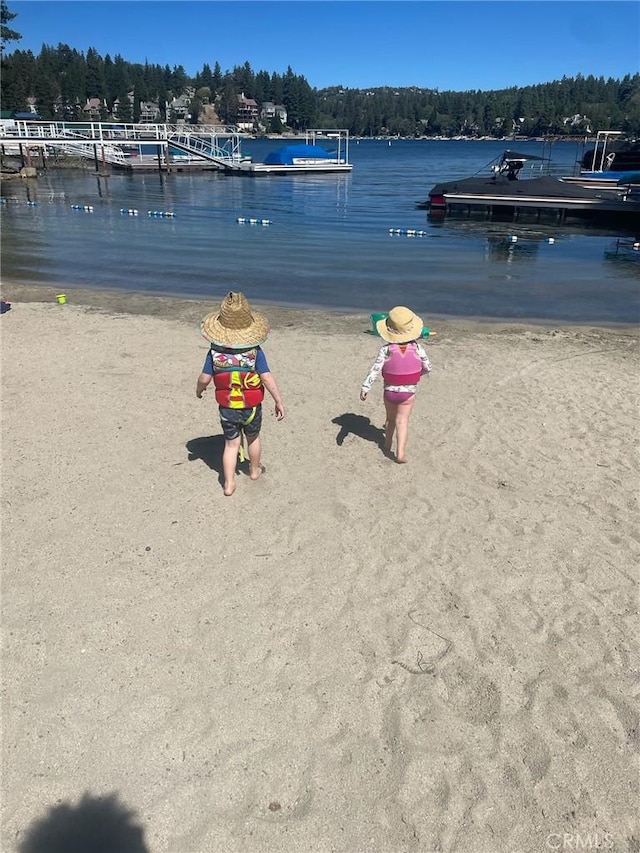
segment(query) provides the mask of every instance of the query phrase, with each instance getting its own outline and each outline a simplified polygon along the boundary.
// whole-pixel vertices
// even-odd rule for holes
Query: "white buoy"
[[[509,237],[509,241],[513,243],[517,242],[518,240],[518,239],[517,235],[512,235]]]
[[[553,244],[555,243],[555,239],[553,237],[549,237],[551,238],[548,238],[548,244],[552,245]]]

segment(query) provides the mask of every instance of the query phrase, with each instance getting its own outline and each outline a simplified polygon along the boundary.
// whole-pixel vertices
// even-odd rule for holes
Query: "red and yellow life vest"
[[[264,397],[264,389],[260,376],[255,370],[257,349],[237,353],[231,352],[220,352],[212,349],[213,377],[215,389],[215,397],[218,404],[225,407],[235,409],[253,408],[261,403]]]

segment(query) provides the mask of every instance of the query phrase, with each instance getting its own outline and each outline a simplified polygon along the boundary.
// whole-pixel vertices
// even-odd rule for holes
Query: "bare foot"
[[[405,458],[401,458],[396,456],[396,460],[395,458],[396,463],[401,464],[405,464],[407,463],[407,459]]]
[[[251,480],[258,480],[261,475],[265,469],[261,464],[257,466],[250,466],[250,473],[249,475]]]
[[[230,484],[225,484],[223,490],[223,494],[226,496],[232,496],[236,489],[236,485],[235,481]]]

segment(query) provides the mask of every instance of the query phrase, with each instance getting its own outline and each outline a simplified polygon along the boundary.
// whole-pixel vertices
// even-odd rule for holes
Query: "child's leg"
[[[262,469],[260,464],[261,454],[261,442],[260,433],[253,435],[247,435],[248,452],[250,465],[250,478],[253,480],[257,480],[262,472]]]
[[[396,415],[398,407],[396,403],[390,402],[385,396],[384,400],[386,412],[386,418],[384,430],[385,434],[384,449],[390,452],[391,450],[392,442],[396,428]]]
[[[405,454],[408,435],[408,427],[410,415],[415,401],[415,396],[412,396],[408,401],[398,404],[396,408],[396,419],[397,441],[396,462],[401,463],[406,462]]]
[[[223,466],[224,484],[223,491],[225,496],[229,496],[233,494],[236,488],[235,477],[237,458],[241,440],[241,436],[239,434],[238,437],[233,439],[226,439],[223,454]]]
[[[250,411],[250,413],[243,423],[244,431],[247,441],[250,469],[249,475],[252,480],[257,480],[262,472],[262,468],[260,464],[261,452],[261,443],[260,434],[262,423],[262,406],[259,405]]]

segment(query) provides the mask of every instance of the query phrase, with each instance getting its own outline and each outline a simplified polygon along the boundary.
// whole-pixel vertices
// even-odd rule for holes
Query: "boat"
[[[542,211],[553,211],[561,221],[568,215],[583,218],[602,218],[640,225],[640,173],[634,172],[603,176],[554,177],[548,174],[520,180],[519,175],[526,161],[549,160],[538,156],[506,151],[491,167],[488,175],[471,177],[437,184],[430,190],[428,201],[417,204],[419,208],[428,210],[430,215],[440,218],[456,211],[465,211],[468,215],[473,211],[482,211],[491,217],[507,215],[515,219],[523,212],[535,212],[539,217]]]
[[[309,130],[304,141],[285,145],[268,155],[262,163],[254,163],[250,160],[241,162],[239,174],[254,175],[312,174],[350,172],[353,168],[348,159],[348,151],[349,133],[344,130]],[[330,151],[319,143],[325,139],[335,148]]]
[[[640,180],[640,142],[620,142],[615,138],[621,135],[621,131],[602,131],[597,133],[594,147],[584,151],[581,159],[577,161],[581,168],[578,175],[564,177],[565,182],[590,187],[597,187],[603,189],[616,189],[619,185],[630,184],[638,184]]]
[[[579,162],[582,167],[583,174],[587,174],[609,172],[609,173],[632,172],[640,170],[640,142],[621,141],[614,138],[623,134],[619,131],[601,131],[597,133],[594,147],[585,151],[582,158]]]

